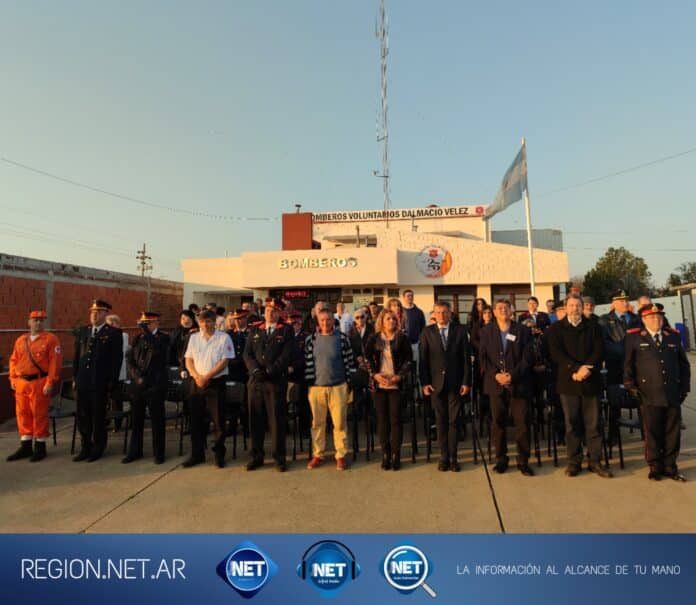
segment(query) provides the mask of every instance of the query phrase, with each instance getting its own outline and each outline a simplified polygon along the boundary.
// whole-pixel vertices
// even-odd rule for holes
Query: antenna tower
[[[385,0],[380,0],[380,5],[378,21],[375,34],[380,42],[381,82],[381,113],[380,120],[377,131],[377,141],[382,143],[382,173],[374,172],[375,177],[383,178],[384,208],[386,214],[391,207],[390,192],[390,186],[388,136],[388,109],[387,86],[387,60],[389,52],[388,29]],[[388,214],[387,216],[387,226],[388,224]]]

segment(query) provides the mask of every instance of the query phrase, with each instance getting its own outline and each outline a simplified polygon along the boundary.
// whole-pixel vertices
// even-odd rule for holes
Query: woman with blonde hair
[[[405,332],[406,318],[406,314],[404,310],[403,305],[400,299],[395,297],[393,297],[388,299],[386,303],[384,308],[391,311],[397,315],[398,321],[398,329]]]
[[[375,333],[368,340],[365,346],[365,358],[370,370],[374,386],[373,398],[377,419],[377,427],[382,449],[382,469],[400,470],[400,451],[403,437],[402,412],[406,396],[406,384],[412,361],[412,349],[407,336],[400,330],[399,318],[395,312],[390,309],[389,304],[379,315],[375,325]]]

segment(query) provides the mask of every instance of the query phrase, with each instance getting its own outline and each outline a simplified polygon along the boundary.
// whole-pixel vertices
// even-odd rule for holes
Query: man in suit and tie
[[[496,453],[495,472],[504,473],[508,467],[507,444],[506,435],[508,414],[511,410],[515,424],[517,451],[517,465],[523,475],[531,477],[534,473],[528,463],[530,452],[530,442],[528,418],[529,399],[531,395],[532,379],[531,369],[534,364],[534,350],[530,332],[523,324],[513,322],[510,302],[504,299],[496,301],[494,308],[495,320],[480,330],[479,359],[484,375],[484,390],[490,397],[492,416],[492,436]]]
[[[529,296],[527,303],[527,311],[521,313],[519,319],[521,323],[530,318],[534,323],[532,330],[533,334],[539,334],[545,331],[550,326],[551,321],[547,313],[538,310],[539,304],[538,299],[534,296]]]
[[[445,302],[437,302],[434,307],[435,324],[426,327],[421,333],[419,344],[419,363],[420,379],[424,396],[430,396],[435,413],[440,452],[439,471],[451,470],[457,472],[461,470],[457,459],[457,442],[458,422],[461,409],[461,398],[470,392],[470,349],[466,329],[460,324],[453,323],[449,304]]]
[[[80,327],[75,343],[73,365],[74,376],[73,381],[77,399],[77,423],[81,438],[81,448],[79,453],[72,459],[77,462],[85,460],[92,462],[98,460],[105,450],[107,441],[106,416],[109,395],[118,383],[123,356],[123,342],[121,330],[106,324],[106,315],[111,309],[111,304],[101,300],[94,300],[90,308],[90,325]]]

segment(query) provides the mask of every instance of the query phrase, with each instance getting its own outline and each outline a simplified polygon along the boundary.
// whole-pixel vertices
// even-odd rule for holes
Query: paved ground
[[[462,445],[463,469],[461,473],[438,473],[435,462],[426,463],[423,448],[415,466],[408,461],[400,472],[381,471],[377,455],[368,464],[363,457],[345,473],[337,472],[331,464],[311,472],[306,470],[304,454],[285,474],[278,473],[269,465],[252,473],[244,471],[245,454],[232,461],[228,449],[228,468],[218,469],[211,463],[188,470],[179,466],[184,458],[177,456],[175,433],[168,431],[168,459],[164,465],[156,466],[147,458],[127,466],[120,464],[122,434],[111,434],[107,457],[95,463],[72,463],[69,456],[71,423],[58,428],[58,446],[49,445],[49,458],[36,465],[23,460],[7,464],[3,459],[18,446],[13,421],[0,429],[0,532],[8,532],[430,532],[584,532],[696,532],[696,395],[692,395],[683,408],[687,430],[683,432],[680,466],[691,482],[648,482],[638,434],[626,435],[626,469],[619,469],[617,454],[612,462],[615,478],[607,481],[585,472],[574,480],[564,476],[562,464],[556,469],[546,455],[536,477],[526,478],[512,470],[502,476],[493,474],[485,464],[472,464],[470,439]]]

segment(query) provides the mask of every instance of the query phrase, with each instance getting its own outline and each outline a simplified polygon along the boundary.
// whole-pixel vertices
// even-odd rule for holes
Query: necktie
[[[272,327],[268,327],[267,330],[267,336],[270,336],[272,332]]]
[[[658,333],[656,333],[654,337],[655,343],[658,349],[660,349],[661,345],[661,341],[660,334]]]
[[[443,347],[446,351],[447,345],[446,328],[442,327],[440,330],[441,339]]]
[[[97,332],[97,328],[98,327],[94,326],[92,328],[92,336],[93,338],[96,337]]]

